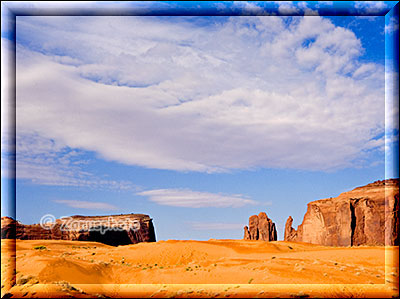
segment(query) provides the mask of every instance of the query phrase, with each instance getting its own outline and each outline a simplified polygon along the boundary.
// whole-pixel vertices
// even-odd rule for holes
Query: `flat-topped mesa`
[[[378,180],[372,183],[368,184],[364,186],[356,187],[353,191],[361,189],[364,190],[368,188],[373,188],[386,186],[387,187],[399,187],[399,180],[397,177],[396,179]]]
[[[244,240],[254,240],[273,241],[277,241],[277,233],[275,223],[273,223],[271,219],[269,219],[265,212],[262,212],[258,215],[254,215],[249,218],[249,226],[244,226]]]
[[[83,216],[79,215],[67,217],[63,217],[50,223],[40,224],[25,225],[9,217],[1,217],[1,235],[2,239],[18,239],[31,240],[42,239],[61,240],[94,241],[115,246],[122,245],[135,244],[141,242],[155,242],[156,240],[154,228],[152,220],[148,215],[140,214],[123,214],[119,215],[97,216]]]
[[[399,179],[389,179],[372,183],[341,194],[335,198],[322,199],[308,203],[307,210],[302,223],[298,227],[297,231],[292,228],[292,216],[286,221],[284,241],[291,241],[302,242],[332,246],[386,245],[399,245]]]

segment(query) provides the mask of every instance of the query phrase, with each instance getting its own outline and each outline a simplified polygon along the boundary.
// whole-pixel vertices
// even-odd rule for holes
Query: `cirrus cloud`
[[[17,130],[24,132],[37,132],[41,136],[67,146],[96,152],[100,158],[143,167],[184,171],[220,172],[238,169],[273,168],[288,168],[312,170],[326,170],[367,165],[381,151],[380,147],[370,148],[384,131],[384,67],[373,63],[363,63],[358,60],[363,51],[362,44],[352,31],[332,24],[329,20],[318,17],[283,18],[279,17],[233,17],[229,18],[167,17],[17,17]]]
[[[99,202],[84,201],[72,200],[53,200],[54,202],[66,205],[70,207],[80,209],[101,210],[115,210],[118,208],[115,206],[107,203]]]
[[[137,193],[137,195],[148,197],[149,200],[161,205],[190,208],[196,208],[211,207],[222,208],[231,207],[235,208],[251,204],[257,204],[257,202],[241,195],[228,195],[194,191],[186,189],[158,189],[154,190],[150,190]]]

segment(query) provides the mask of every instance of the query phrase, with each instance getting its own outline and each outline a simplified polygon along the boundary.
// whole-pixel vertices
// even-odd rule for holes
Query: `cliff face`
[[[249,226],[244,226],[244,240],[256,240],[273,241],[277,241],[277,233],[275,223],[273,223],[271,219],[269,219],[265,212],[262,212],[258,215],[254,215],[249,218]]]
[[[297,231],[292,228],[292,216],[286,221],[284,241],[294,241],[333,246],[383,245],[399,245],[398,230],[399,218],[398,220],[399,197],[399,179],[389,179],[391,180],[378,181],[341,194],[335,198],[324,199],[311,202],[307,205],[307,211],[302,222],[298,227]]]
[[[12,238],[28,240],[44,239],[65,240],[94,241],[100,242],[114,246],[132,244],[143,242],[156,242],[154,227],[151,219],[148,215],[140,214],[124,214],[122,215],[98,216],[74,216],[58,219],[54,222],[43,225],[37,224],[29,225],[25,225],[8,217],[2,217],[1,222],[1,238]]]

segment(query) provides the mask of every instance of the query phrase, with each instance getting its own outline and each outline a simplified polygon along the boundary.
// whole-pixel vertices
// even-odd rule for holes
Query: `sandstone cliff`
[[[399,221],[398,217],[399,199],[399,179],[389,179],[391,180],[378,181],[341,194],[335,198],[324,199],[311,202],[307,205],[307,211],[302,222],[298,227],[297,231],[292,228],[292,217],[289,217],[286,223],[284,240],[311,243],[332,246],[384,245],[399,245],[398,229]]]
[[[156,242],[154,227],[151,219],[148,215],[140,214],[124,214],[120,215],[100,216],[73,216],[56,220],[55,222],[42,224],[25,225],[9,217],[1,217],[1,238],[12,238],[28,240],[43,239],[65,240],[96,241],[115,246],[122,245],[133,244],[141,242]]]
[[[254,215],[249,218],[249,226],[244,226],[244,240],[256,240],[273,241],[277,241],[277,233],[275,223],[273,223],[271,219],[269,219],[265,212],[262,212],[258,215]]]

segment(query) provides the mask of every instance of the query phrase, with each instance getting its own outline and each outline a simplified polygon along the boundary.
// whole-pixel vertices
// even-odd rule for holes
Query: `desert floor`
[[[327,247],[307,244],[278,241],[274,242],[234,240],[184,241],[173,240],[114,247],[94,242],[40,240],[1,240],[2,254],[2,296],[25,297],[91,297],[95,296],[118,297],[217,297],[221,298],[246,297],[392,297],[398,296],[398,251],[398,247],[366,246],[348,248],[338,247]],[[16,274],[16,285],[11,287],[14,270]],[[12,257],[16,247],[16,260]]]

